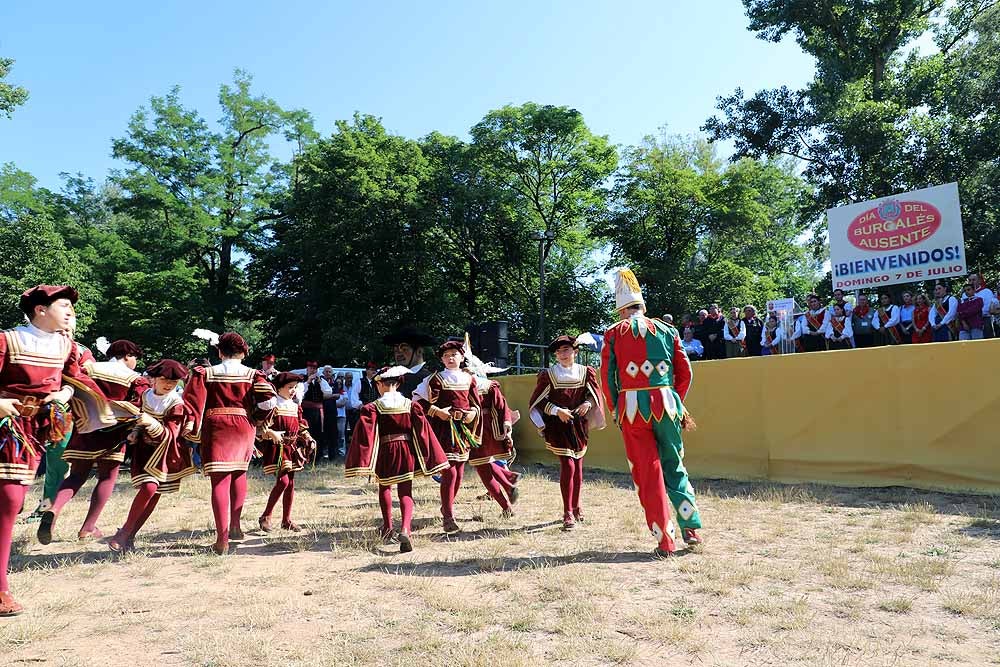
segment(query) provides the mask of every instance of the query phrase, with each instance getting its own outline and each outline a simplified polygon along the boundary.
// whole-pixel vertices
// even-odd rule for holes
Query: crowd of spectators
[[[935,286],[932,295],[903,291],[897,303],[889,292],[883,292],[875,298],[863,293],[849,299],[842,290],[834,290],[832,302],[824,304],[816,293],[806,296],[806,310],[794,313],[780,320],[777,313],[768,313],[762,320],[754,306],[732,307],[726,316],[716,303],[681,322],[682,344],[691,360],[708,360],[771,355],[789,351],[806,352],[872,347],[884,345],[914,344],[1000,337],[1000,282],[995,292],[988,287],[979,274],[971,274],[962,286],[960,295],[953,295],[949,284],[942,282]],[[675,319],[669,315],[665,317],[673,324]]]

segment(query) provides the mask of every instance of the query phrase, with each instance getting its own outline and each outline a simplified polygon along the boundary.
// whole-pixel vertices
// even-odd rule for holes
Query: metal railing
[[[508,374],[515,375],[536,373],[546,368],[555,360],[544,345],[516,342],[509,342],[510,362],[508,368]],[[592,350],[581,347],[578,352],[577,362],[586,365],[600,367],[600,357],[598,353]]]

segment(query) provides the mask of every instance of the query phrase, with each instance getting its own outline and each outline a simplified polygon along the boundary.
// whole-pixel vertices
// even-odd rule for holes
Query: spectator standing
[[[685,327],[683,334],[682,345],[690,361],[702,360],[704,354],[704,348],[702,342],[694,338],[694,330],[690,327]]]
[[[993,330],[990,315],[990,308],[993,302],[997,298],[993,291],[988,288],[980,273],[972,273],[969,278],[975,292],[975,296],[979,297],[983,302],[982,312],[983,320],[984,337],[994,338],[997,334]]]
[[[990,315],[989,319],[995,333],[996,337],[1000,337],[1000,300],[995,299],[993,303],[990,307]]]
[[[734,307],[730,310],[723,333],[725,344],[726,358],[736,358],[745,356],[746,352],[745,344],[746,334],[746,328],[744,323],[740,318],[739,309]]]
[[[957,328],[956,316],[958,303],[956,298],[950,294],[950,288],[941,282],[934,287],[935,300],[930,312],[930,321],[933,333],[933,342],[948,342],[956,338]]]
[[[711,304],[702,325],[705,337],[701,339],[706,352],[704,356],[705,360],[716,359],[722,359],[726,358],[726,350],[724,336],[725,320],[720,311],[718,304]]]
[[[901,338],[898,326],[899,324],[899,308],[892,301],[891,297],[887,292],[880,295],[880,304],[877,310],[874,325],[877,332],[877,343],[880,345],[895,345],[900,343]]]
[[[324,401],[332,395],[332,388],[318,371],[318,361],[308,361],[306,365],[306,380],[298,385],[296,392],[296,397],[302,408],[303,416],[309,424],[309,432],[315,434],[322,434],[325,425],[324,412]],[[317,451],[317,458],[322,458],[322,451]],[[324,442],[320,439],[321,448]]]
[[[762,354],[766,356],[781,354],[781,344],[784,338],[784,335],[775,314],[770,314],[762,331],[760,343]]]
[[[858,304],[852,311],[851,321],[854,338],[854,346],[857,348],[869,348],[874,346],[875,342],[875,327],[874,323],[875,313],[870,304],[868,294],[860,294],[858,297]]]
[[[666,323],[671,326],[674,326],[674,319],[672,315],[673,314],[664,314],[662,319]]]
[[[379,398],[379,394],[374,380],[375,376],[378,372],[378,365],[373,361],[367,361],[365,371],[360,381],[359,397],[363,406],[373,402]]]
[[[324,379],[329,383],[332,389],[331,395],[324,402],[324,411],[325,417],[324,422],[323,439],[331,461],[341,454],[340,440],[342,431],[340,427],[340,421],[342,409],[344,392],[342,379],[338,378],[332,366],[324,366],[323,372]]]
[[[902,292],[902,305],[898,306],[899,312],[899,324],[900,342],[903,344],[908,344],[912,342],[912,335],[914,330],[913,317],[915,306],[912,293],[909,291]]]
[[[826,339],[827,319],[830,315],[829,311],[823,307],[817,294],[811,293],[806,298],[808,309],[798,321],[798,327],[797,338],[803,352],[813,352],[826,350]]]
[[[830,313],[833,314],[833,306],[840,305],[845,312],[846,316],[850,317],[853,311],[853,307],[851,303],[846,300],[844,292],[840,289],[836,289],[833,293],[834,299],[833,303],[830,307]]]
[[[844,306],[836,302],[833,307],[833,314],[827,321],[826,337],[828,340],[828,349],[833,350],[851,349],[853,332],[851,323],[852,318],[847,315]]]
[[[970,282],[963,286],[963,298],[957,309],[957,319],[959,323],[959,340],[977,340],[983,338],[983,299],[978,296],[974,285]]]
[[[910,341],[915,344],[922,343],[928,343],[933,341],[933,331],[930,324],[930,305],[926,294],[920,293],[916,298],[913,314],[913,320],[914,330]]]
[[[360,410],[362,403],[360,396],[360,383],[355,383],[353,371],[344,373],[344,391],[346,395],[346,403],[345,408],[346,416],[346,420],[344,432],[344,455],[346,455],[346,444],[350,442],[354,427],[360,415]]]
[[[747,305],[743,311],[744,317],[743,321],[745,326],[746,333],[745,342],[747,356],[761,356],[762,352],[762,347],[761,343],[764,326],[764,322],[758,317],[756,308],[752,305]]]

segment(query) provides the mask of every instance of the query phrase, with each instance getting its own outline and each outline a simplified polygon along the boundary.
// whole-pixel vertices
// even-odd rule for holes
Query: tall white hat
[[[621,310],[634,305],[641,305],[645,307],[645,303],[642,295],[641,288],[633,272],[630,269],[624,268],[616,270],[615,277],[615,287],[616,309]]]

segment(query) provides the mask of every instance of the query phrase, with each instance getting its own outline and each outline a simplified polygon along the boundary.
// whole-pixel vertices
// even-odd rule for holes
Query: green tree
[[[296,185],[280,216],[271,222],[267,246],[250,268],[261,293],[256,311],[264,317],[263,327],[271,341],[297,363],[313,356],[345,363],[362,361],[369,356],[385,356],[380,339],[397,320],[413,321],[436,331],[451,331],[462,305],[447,277],[451,275],[449,240],[428,229],[432,221],[425,211],[424,193],[431,172],[418,142],[388,133],[377,118],[357,114],[351,122],[339,121],[332,136],[311,143],[295,161]]]
[[[553,330],[570,328],[569,324],[559,319],[558,314],[581,311],[581,303],[561,301],[559,295],[588,300],[583,312],[603,312],[608,305],[607,292],[597,280],[599,266],[592,258],[597,245],[589,233],[589,223],[601,215],[606,205],[605,180],[616,170],[617,153],[606,137],[593,134],[585,124],[582,114],[574,109],[528,102],[520,106],[507,106],[489,113],[471,131],[476,158],[485,177],[493,181],[497,189],[509,196],[510,225],[507,232],[521,243],[523,260],[532,245],[538,244],[544,264],[551,264],[552,277],[560,282],[569,281],[571,289],[547,289],[552,299],[545,305],[546,315],[556,314]],[[538,316],[538,302],[530,306],[532,296],[538,293],[539,277],[529,261],[514,261],[508,266],[519,288],[513,292],[524,315]],[[589,329],[599,324],[603,317],[596,320],[574,321],[571,329]],[[523,333],[543,334],[522,319]],[[533,241],[532,234],[541,232],[548,235],[547,240]]]
[[[218,131],[212,129],[195,110],[182,107],[177,87],[163,97],[152,97],[149,109],[140,109],[131,119],[127,136],[113,141],[113,154],[129,166],[113,174],[112,181],[121,191],[115,207],[141,223],[155,225],[155,230],[137,250],[164,253],[169,264],[179,261],[196,270],[208,319],[214,327],[225,328],[231,319],[247,318],[248,293],[243,263],[266,241],[263,222],[275,216],[271,204],[287,186],[289,171],[270,155],[268,140],[279,135],[307,142],[311,121],[305,111],[286,112],[271,99],[251,92],[252,77],[237,69],[233,84],[220,86]]]
[[[19,170],[12,164],[0,165],[0,247],[6,249],[0,255],[0,294],[7,295],[0,307],[0,328],[8,328],[23,323],[23,317],[18,308],[18,298],[23,291],[37,284],[69,284],[81,291],[81,300],[78,304],[78,326],[85,331],[94,316],[97,292],[87,279],[88,272],[80,258],[72,249],[67,247],[52,217],[51,209],[46,200],[46,193],[36,187],[36,180],[26,172]]]
[[[706,141],[647,137],[641,145],[628,150],[615,182],[612,206],[595,231],[611,244],[612,266],[624,261],[633,268],[644,285],[649,311],[657,316],[667,312],[679,317],[715,302],[727,307],[762,303],[771,298],[800,294],[814,281],[817,265],[797,239],[809,227],[798,213],[798,202],[805,189],[786,162],[763,163],[746,159],[724,168]]]
[[[744,0],[752,29],[761,39],[775,41],[792,34],[802,49],[816,58],[818,72],[811,83],[798,92],[782,87],[745,97],[742,89],[718,101],[722,115],[708,120],[705,127],[713,140],[732,140],[736,146],[735,159],[788,155],[800,160],[813,195],[803,205],[803,215],[818,216],[827,208],[950,181],[959,181],[971,266],[1000,269],[1000,235],[995,231],[997,206],[996,165],[1000,155],[1000,123],[995,92],[1000,82],[997,51],[1000,10],[995,0],[920,1],[908,0],[842,0],[835,2]],[[910,48],[914,40],[929,33],[934,36],[937,51],[926,55]],[[815,242],[817,255],[825,254],[825,237],[821,232]]]
[[[15,108],[25,103],[28,98],[28,91],[22,87],[3,82],[9,73],[12,66],[15,60],[7,58],[0,58],[0,114],[9,118],[11,117]]]

